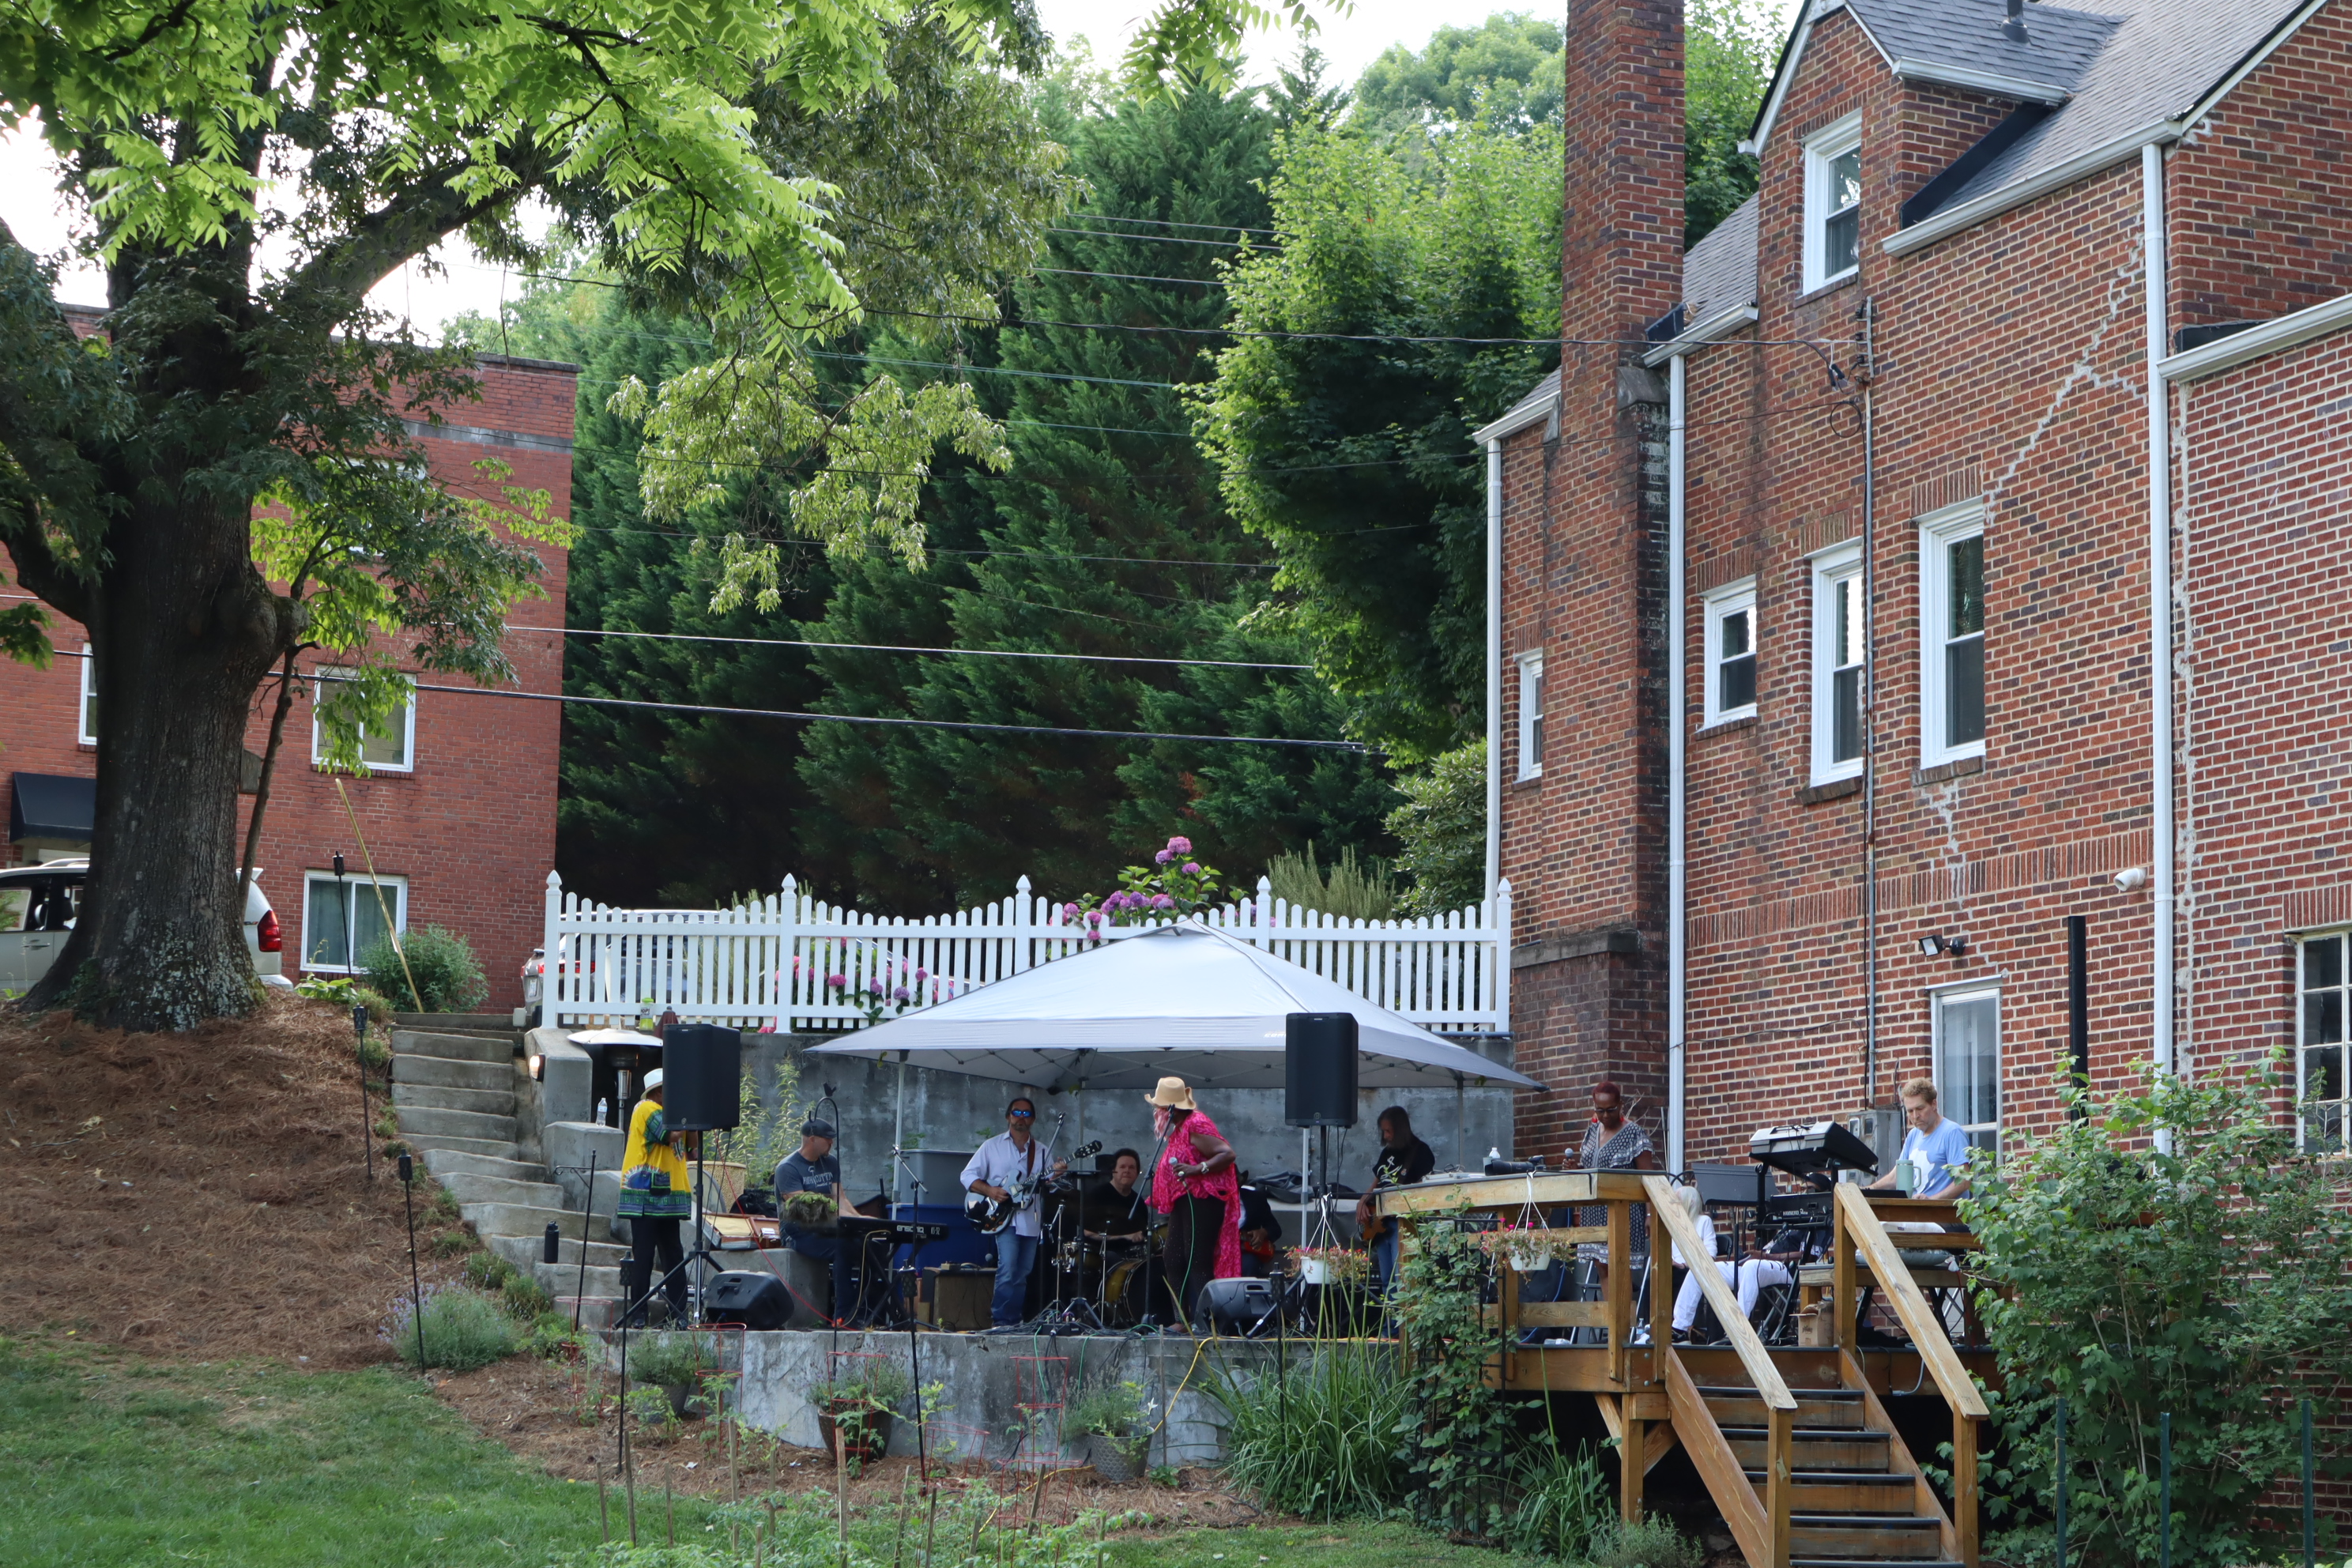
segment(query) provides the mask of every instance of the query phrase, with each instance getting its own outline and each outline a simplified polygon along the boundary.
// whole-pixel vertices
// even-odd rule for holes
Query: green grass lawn
[[[255,1568],[534,1568],[590,1563],[602,1538],[593,1488],[538,1474],[471,1430],[412,1377],[394,1370],[311,1373],[260,1363],[196,1364],[149,1362],[50,1338],[0,1338],[0,1562],[47,1568],[154,1568],[184,1563]],[[1404,1525],[1348,1523],[1132,1534],[1108,1542],[1106,1568],[1519,1568],[1507,1555],[1452,1545]],[[624,1554],[629,1563],[691,1568],[734,1557],[721,1549],[726,1531],[701,1531],[711,1512],[683,1499],[677,1504],[681,1550]],[[889,1561],[889,1520],[871,1517],[855,1524],[867,1563]],[[797,1563],[769,1556],[777,1568],[833,1568],[829,1547]],[[1075,1568],[1094,1553],[1072,1552]]]
[[[555,1556],[583,1556],[602,1539],[593,1489],[530,1472],[502,1447],[479,1438],[411,1377],[392,1370],[310,1374],[258,1363],[194,1364],[146,1362],[38,1341],[0,1340],[0,1563],[97,1568],[100,1565],[238,1564],[240,1568],[514,1565],[541,1568]]]

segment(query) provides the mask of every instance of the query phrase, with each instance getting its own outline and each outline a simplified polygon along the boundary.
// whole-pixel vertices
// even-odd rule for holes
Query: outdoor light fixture
[[[544,1058],[542,1055],[533,1053],[529,1059],[530,1073],[533,1080],[543,1082],[543,1073]]]
[[[1927,934],[1917,938],[1917,949],[1923,955],[1931,957],[1948,953],[1955,957],[1965,955],[1969,946],[1968,940],[1963,936],[1945,936],[1937,934]]]

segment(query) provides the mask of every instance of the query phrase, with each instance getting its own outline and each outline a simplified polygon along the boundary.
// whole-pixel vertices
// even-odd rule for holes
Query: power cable
[[[593,637],[677,642],[782,647],[928,655],[963,656],[1073,661],[1092,664],[1130,664],[1303,671],[1314,668],[1307,664],[1129,656],[1118,656],[855,643],[804,639],[763,638],[707,635],[542,626],[509,626],[510,632],[550,632],[567,637]]]
[[[1079,212],[1073,212],[1066,216],[1090,221],[1109,221],[1141,224],[1146,223],[1172,227],[1198,229],[1209,232],[1239,232],[1279,237],[1279,230],[1234,224],[1209,225],[1155,218],[1147,218]]]

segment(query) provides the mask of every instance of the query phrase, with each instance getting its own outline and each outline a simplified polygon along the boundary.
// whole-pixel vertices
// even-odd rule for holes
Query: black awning
[[[95,785],[94,778],[17,773],[12,775],[12,798],[9,823],[9,838],[12,843],[33,839],[88,842],[94,837]]]

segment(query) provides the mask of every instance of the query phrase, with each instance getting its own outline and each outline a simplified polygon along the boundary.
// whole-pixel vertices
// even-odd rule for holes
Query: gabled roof
[[[2017,103],[2052,106],[2032,121],[2009,127],[2010,142],[1954,189],[1939,193],[1935,219],[1913,214],[1916,228],[1889,238],[1888,248],[1901,251],[2002,207],[2004,193],[2021,199],[2046,180],[2080,178],[2134,151],[2141,141],[2168,139],[2177,126],[2315,8],[2321,0],[2042,0],[2024,5],[2025,41],[2011,41],[2002,32],[2006,0],[1811,0],[1790,33],[1750,140],[1759,152],[1774,132],[1782,99],[1801,63],[1811,27],[1840,10],[1850,10],[1891,71],[1910,79],[1965,87]]]
[[[1507,437],[1538,422],[1549,419],[1558,405],[1560,377],[1558,370],[1547,374],[1503,416],[1473,434],[1473,442],[1482,445]]]
[[[1685,327],[1696,328],[1731,310],[1756,304],[1759,202],[1753,195],[1685,254],[1683,303]]]

